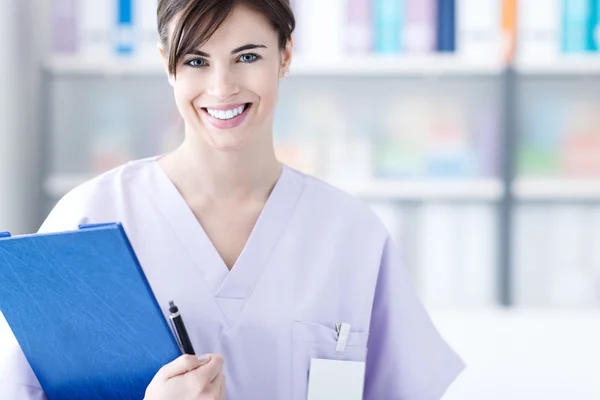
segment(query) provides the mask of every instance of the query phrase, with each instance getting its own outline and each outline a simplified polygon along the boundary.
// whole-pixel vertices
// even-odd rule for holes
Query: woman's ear
[[[161,58],[163,63],[163,67],[168,78],[169,83],[172,87],[174,84],[174,77],[170,74],[169,70],[169,66],[168,57],[165,53],[165,50],[161,42],[158,42],[157,47]]]
[[[282,61],[281,76],[282,78],[286,77],[289,72],[291,66],[293,49],[294,45],[293,37],[292,36],[288,42],[287,42],[284,50],[282,54]]]

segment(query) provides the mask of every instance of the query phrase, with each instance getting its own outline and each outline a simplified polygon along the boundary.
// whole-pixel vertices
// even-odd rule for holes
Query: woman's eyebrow
[[[191,55],[195,55],[207,58],[210,58],[210,56],[209,54],[199,50],[192,50],[187,54]]]
[[[268,48],[264,45],[256,44],[246,44],[231,51],[231,55],[244,51],[259,48]],[[211,56],[207,53],[199,50],[193,50],[189,52],[189,55],[194,55],[203,57],[208,58]]]
[[[232,55],[242,51],[244,51],[259,48],[268,48],[264,45],[254,44],[247,44],[232,50],[231,55],[232,53]]]

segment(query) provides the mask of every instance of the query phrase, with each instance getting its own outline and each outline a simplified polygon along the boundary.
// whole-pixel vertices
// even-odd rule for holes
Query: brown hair
[[[168,56],[168,68],[170,74],[175,75],[177,66],[182,57],[207,41],[225,21],[239,4],[244,4],[261,13],[269,20],[279,35],[279,46],[282,51],[290,39],[296,23],[290,4],[290,0],[159,0],[157,12],[159,33],[162,44]],[[173,30],[171,42],[169,44],[169,26],[175,17],[179,17]]]

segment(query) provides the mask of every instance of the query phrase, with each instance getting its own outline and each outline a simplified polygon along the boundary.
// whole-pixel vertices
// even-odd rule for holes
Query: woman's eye
[[[249,54],[244,54],[240,56],[240,61],[244,63],[251,63],[258,60],[260,57],[259,55],[252,53],[247,53]]]
[[[204,67],[206,64],[205,60],[201,59],[191,59],[193,60],[189,60],[186,64],[190,66],[195,68]]]

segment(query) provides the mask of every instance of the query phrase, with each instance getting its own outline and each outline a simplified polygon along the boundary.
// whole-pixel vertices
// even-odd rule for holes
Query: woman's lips
[[[242,124],[247,117],[253,103],[240,104],[242,105],[225,106],[202,108],[202,111],[205,115],[209,123],[214,127],[218,129],[232,129]],[[238,115],[234,115],[241,111]]]

